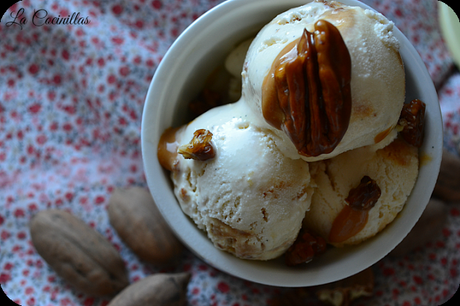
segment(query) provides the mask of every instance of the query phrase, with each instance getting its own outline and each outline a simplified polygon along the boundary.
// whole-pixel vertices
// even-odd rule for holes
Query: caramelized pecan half
[[[425,103],[418,99],[415,99],[410,102],[404,104],[400,116],[399,123],[403,128],[400,133],[404,140],[408,143],[416,147],[421,147],[423,141],[424,131],[424,123],[425,111],[426,107]]]
[[[348,196],[345,200],[350,206],[352,208],[356,210],[363,210],[367,211],[374,207],[379,198],[381,194],[381,190],[376,181],[372,179],[368,176],[364,176],[357,187],[350,190]]]
[[[194,136],[190,143],[183,145],[179,147],[177,152],[182,155],[186,159],[192,159],[202,161],[204,161],[215,157],[215,152],[211,142],[213,134],[209,131],[205,129],[200,129],[194,132]]]
[[[282,51],[278,59],[274,61],[274,71],[267,76],[275,81],[265,81],[264,86],[274,86],[276,93],[264,90],[267,94],[263,97],[262,106],[264,118],[272,125],[285,131],[301,154],[305,156],[316,156],[332,152],[339,143],[348,129],[351,113],[351,91],[350,87],[351,75],[351,59],[348,50],[338,29],[332,24],[324,20],[320,20],[315,23],[315,31],[311,33],[305,29],[302,36],[293,49]]]
[[[286,251],[285,256],[285,262],[287,266],[293,266],[297,265],[311,261],[314,257],[319,255],[325,252],[327,246],[325,239],[318,235],[304,228],[301,228],[296,240],[290,248]]]

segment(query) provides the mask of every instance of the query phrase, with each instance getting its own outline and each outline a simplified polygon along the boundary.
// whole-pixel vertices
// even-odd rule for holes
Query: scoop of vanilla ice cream
[[[418,173],[418,152],[417,148],[408,144],[397,137],[390,145],[376,151],[371,147],[364,147],[346,152],[329,160],[310,163],[310,173],[316,185],[310,209],[305,216],[304,225],[318,233],[327,240],[334,221],[346,204],[345,200],[351,189],[359,185],[361,179],[366,175],[375,180],[381,191],[381,195],[373,208],[369,211],[368,220],[365,226],[359,233],[340,243],[330,243],[337,247],[359,243],[375,235],[392,222],[403,207],[414,186]]]
[[[301,227],[303,218],[310,205],[312,191],[308,164],[301,159],[293,160],[285,157],[275,145],[275,136],[271,130],[255,126],[252,122],[252,115],[246,104],[236,103],[212,109],[191,122],[176,138],[180,145],[188,143],[197,129],[207,129],[213,134],[212,143],[216,153],[214,158],[204,161],[184,159],[182,155],[178,155],[178,161],[172,174],[175,194],[183,210],[197,225],[200,229],[205,230],[216,247],[229,252],[241,258],[248,259],[266,260],[281,256],[294,241]]]
[[[380,147],[390,143],[396,136],[395,127],[398,121],[405,97],[405,77],[403,64],[399,52],[399,43],[393,34],[393,23],[389,21],[379,13],[357,7],[350,7],[334,1],[330,2],[316,1],[303,6],[291,9],[277,16],[260,31],[250,46],[246,56],[242,77],[242,96],[258,116],[258,120],[264,124],[279,136],[277,143],[285,155],[295,159],[301,157],[308,161],[314,161],[333,157],[343,152],[357,148],[381,142]],[[352,67],[351,85],[352,107],[349,127],[340,143],[331,153],[312,157],[300,156],[292,142],[284,132],[271,126],[264,120],[261,107],[264,80],[269,72],[276,57],[287,45],[300,37],[305,28],[310,32],[314,32],[314,23],[320,19],[328,21],[337,27],[342,36],[350,54]]]

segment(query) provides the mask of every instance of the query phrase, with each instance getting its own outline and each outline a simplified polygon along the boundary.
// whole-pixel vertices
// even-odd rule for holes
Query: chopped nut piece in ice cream
[[[213,134],[209,131],[204,129],[200,129],[194,132],[194,136],[190,143],[183,145],[178,148],[178,153],[182,155],[186,159],[191,159],[203,161],[210,159],[215,157],[214,149],[211,142]]]
[[[422,145],[424,133],[424,124],[425,110],[426,106],[424,102],[423,102],[418,99],[415,99],[408,103],[405,103],[401,112],[399,123],[402,127],[401,135],[405,141],[412,145],[416,147],[420,147]]]
[[[285,259],[286,265],[291,266],[295,266],[303,263],[307,263],[311,261],[315,257],[325,252],[327,245],[325,239],[304,228],[302,228],[299,233],[298,237],[294,243],[287,251],[285,255]]]
[[[377,183],[368,176],[364,176],[358,186],[350,191],[348,197],[344,200],[349,204],[351,208],[359,210],[368,210],[372,208],[375,204],[381,195],[381,191]]]

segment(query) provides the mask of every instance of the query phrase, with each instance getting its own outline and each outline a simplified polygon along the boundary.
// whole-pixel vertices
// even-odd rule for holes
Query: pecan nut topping
[[[211,141],[213,134],[209,131],[205,129],[199,129],[194,132],[194,136],[190,143],[183,145],[179,147],[177,152],[182,155],[186,159],[192,159],[202,161],[204,161],[215,157],[215,152]]]
[[[296,240],[286,252],[285,255],[285,264],[288,266],[295,266],[304,263],[308,263],[316,257],[325,252],[327,245],[325,239],[318,235],[302,227],[298,235]]]
[[[351,58],[348,50],[338,29],[332,24],[324,20],[320,20],[315,23],[315,31],[312,33],[305,29],[301,38],[292,49],[282,51],[272,67],[272,72],[267,76],[274,79],[264,81],[264,86],[273,86],[275,92],[264,91],[265,95],[262,99],[263,116],[270,124],[282,130],[288,135],[300,154],[306,156],[316,156],[332,152],[339,143],[348,129],[351,113]],[[289,44],[287,48],[291,48]]]
[[[359,185],[355,188],[351,189],[345,201],[350,205],[350,207],[356,210],[362,210],[367,211],[374,207],[381,195],[381,190],[376,181],[372,179],[368,176],[364,176],[361,180]]]
[[[408,103],[405,103],[401,112],[399,123],[403,128],[400,133],[403,139],[408,143],[416,147],[421,147],[423,141],[424,131],[424,125],[425,111],[426,107],[425,103],[418,99],[414,99]]]

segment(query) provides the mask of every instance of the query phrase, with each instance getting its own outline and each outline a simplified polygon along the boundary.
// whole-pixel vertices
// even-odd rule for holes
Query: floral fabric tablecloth
[[[32,245],[28,225],[32,216],[42,209],[55,208],[66,210],[82,219],[109,240],[120,253],[128,270],[131,283],[160,271],[174,272],[187,271],[192,274],[187,293],[188,305],[263,305],[286,289],[251,283],[220,272],[186,251],[179,265],[166,270],[141,262],[123,243],[109,223],[106,208],[114,187],[146,186],[140,146],[140,127],[144,100],[152,77],[165,52],[182,31],[203,13],[222,2],[214,0],[97,0],[34,0],[24,0],[11,7],[2,17],[0,24],[0,285],[10,299],[21,305],[34,306],[107,305],[109,300],[84,295],[66,284],[42,259]],[[449,216],[439,238],[403,258],[384,258],[372,267],[375,274],[375,295],[360,302],[366,305],[438,305],[452,297],[460,284],[460,205],[448,202]],[[437,0],[365,0],[364,2],[387,16],[412,42],[426,65],[438,92],[444,120],[444,146],[456,154],[460,149],[460,76],[444,43],[438,24]]]

